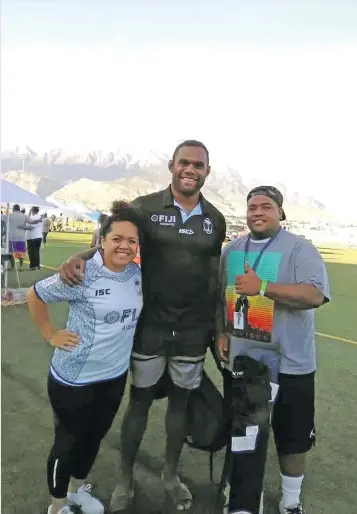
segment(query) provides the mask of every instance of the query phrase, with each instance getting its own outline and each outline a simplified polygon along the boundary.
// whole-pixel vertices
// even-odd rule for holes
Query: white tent
[[[51,196],[50,196],[46,198],[47,201],[52,203],[55,207],[54,208],[61,211],[63,213],[70,213],[71,215],[76,214],[82,214],[88,212],[92,212],[82,204],[78,202],[74,202],[67,204],[62,204],[60,203]]]
[[[24,189],[12,183],[2,179],[1,182],[1,204],[9,204],[30,205],[41,207],[49,207],[54,208],[55,206],[49,202],[43,199],[39,196]]]

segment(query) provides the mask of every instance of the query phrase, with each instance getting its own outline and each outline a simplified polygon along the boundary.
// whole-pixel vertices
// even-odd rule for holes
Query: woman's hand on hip
[[[76,333],[65,330],[57,330],[52,336],[49,342],[54,347],[63,350],[68,351],[72,351],[76,347],[77,347],[80,342],[80,338]]]

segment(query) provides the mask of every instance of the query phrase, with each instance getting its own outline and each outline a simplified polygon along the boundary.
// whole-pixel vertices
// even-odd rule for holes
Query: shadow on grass
[[[331,259],[335,257],[337,258],[340,255],[344,255],[340,252],[325,252],[320,250],[320,253],[321,257],[328,259]]]
[[[319,250],[320,254],[323,256],[330,255],[334,256],[343,255],[342,252],[337,252],[337,251],[335,252],[327,251],[320,249]]]

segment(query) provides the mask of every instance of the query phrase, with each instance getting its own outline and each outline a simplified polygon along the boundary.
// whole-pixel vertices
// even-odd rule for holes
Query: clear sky
[[[211,150],[212,163],[219,167],[228,164],[235,166],[243,176],[262,179],[265,183],[278,180],[356,215],[357,167],[357,0],[19,0],[2,0],[1,122],[2,126],[2,150],[27,145],[38,151],[61,147],[71,151],[133,149],[145,153],[147,149],[171,152],[179,140],[189,138],[202,139]]]

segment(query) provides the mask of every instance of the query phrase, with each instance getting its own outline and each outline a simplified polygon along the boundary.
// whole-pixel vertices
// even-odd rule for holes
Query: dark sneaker
[[[279,505],[279,510],[280,514],[304,514],[304,511],[301,503],[287,507],[285,507],[281,501]]]

